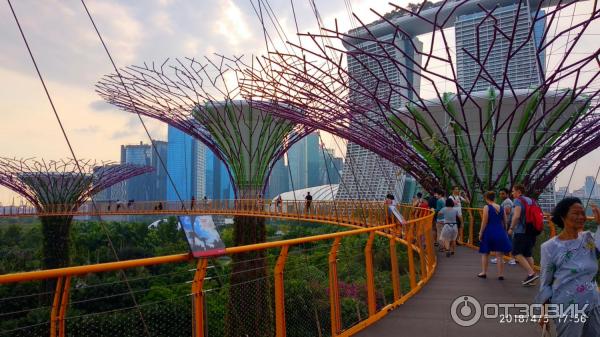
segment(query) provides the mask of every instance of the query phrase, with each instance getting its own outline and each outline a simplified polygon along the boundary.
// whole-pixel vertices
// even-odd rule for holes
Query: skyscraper
[[[210,149],[206,149],[205,154],[205,171],[206,191],[204,195],[206,195],[208,199],[220,199],[225,200],[234,198],[234,191],[226,165],[219,159],[218,159]]]
[[[285,162],[284,158],[282,158],[277,161],[273,167],[270,175],[267,189],[266,198],[272,198],[291,189],[289,186],[289,169]]]
[[[528,1],[516,1],[512,4],[496,8],[492,11],[492,15],[484,19],[487,14],[479,9],[475,12],[458,16],[455,22],[456,53],[457,75],[459,84],[468,92],[474,84],[473,91],[485,90],[490,87],[492,82],[501,83],[505,75],[513,89],[525,89],[539,84],[541,80],[536,49],[543,35],[545,24],[545,19],[535,22],[532,39],[528,33],[533,22],[536,8],[528,8]],[[511,47],[508,39],[503,36],[498,30],[510,37],[514,29],[516,33]],[[545,63],[545,51],[541,51],[540,58],[542,68]],[[508,61],[507,57],[509,48],[514,51],[520,48]],[[545,11],[540,11],[538,15],[543,16]],[[478,61],[484,63],[482,68]],[[483,68],[486,72],[479,72]]]
[[[115,193],[111,192],[111,199],[123,199],[141,201],[164,200],[166,191],[166,173],[156,153],[157,150],[163,161],[167,161],[167,143],[163,141],[153,141],[156,151],[152,147],[150,144],[141,143],[133,145],[121,145],[121,163],[124,164],[146,165],[154,167],[154,171],[129,179],[123,183],[123,188],[120,186],[114,186]],[[125,192],[123,196],[118,195],[114,195],[119,189],[124,189]]]
[[[367,35],[373,33],[378,40],[391,43],[385,47],[385,52],[380,49],[381,45],[373,41],[361,42],[356,48],[372,54],[379,54],[383,56],[377,61],[373,58],[360,53],[358,57],[349,57],[347,60],[350,77],[350,100],[356,95],[354,90],[359,84],[365,87],[374,87],[375,78],[385,78],[397,86],[406,88],[408,87],[419,88],[419,79],[414,62],[409,61],[405,55],[407,55],[416,62],[420,62],[420,57],[418,53],[422,48],[422,44],[418,39],[407,36],[399,36],[397,32],[383,32],[376,30],[369,32],[358,30],[350,30],[349,34],[357,36],[362,34]],[[391,193],[400,198],[404,187],[405,174],[401,168],[356,144],[349,142],[347,147],[345,167],[341,179],[341,185],[336,196],[337,199],[383,199],[387,193]],[[389,101],[392,107],[400,108],[403,103],[399,94],[394,93],[384,85],[378,87],[377,96]],[[405,68],[398,67],[391,61],[386,61],[385,55],[392,55],[398,63],[405,64]],[[383,122],[373,115],[374,124]],[[349,52],[355,50],[353,46],[345,45]],[[411,92],[406,91],[405,96],[412,97]],[[410,86],[405,83],[411,82]],[[389,20],[394,20],[391,16]],[[401,15],[397,13],[393,15]]]
[[[540,44],[545,28],[545,19],[535,21],[536,8],[529,8],[528,1],[516,1],[511,4],[495,8],[492,12],[493,16],[484,17],[488,14],[479,10],[475,12],[457,16],[455,23],[456,54],[457,66],[457,78],[459,83],[464,90],[480,91],[488,89],[494,82],[498,87],[506,79],[512,89],[526,89],[540,84],[545,64],[545,50],[540,51],[538,58],[537,48]],[[538,201],[543,211],[550,212],[556,204],[555,182],[551,182],[538,197]],[[515,31],[512,47],[509,42],[498,30],[509,36]],[[509,60],[507,56],[509,48],[514,51],[521,47]],[[529,31],[533,24],[533,37],[529,36]],[[543,16],[545,11],[541,11],[536,15]],[[481,66],[478,62],[484,62]],[[485,72],[480,71],[485,68]]]
[[[598,189],[599,186],[595,183],[595,178],[592,176],[586,176],[585,179],[584,189],[585,191],[585,196],[588,197],[590,196],[595,197],[600,196],[600,192]]]
[[[318,132],[313,132],[292,146],[287,154],[288,160],[289,170],[291,174],[289,185],[290,189],[300,189],[308,187],[318,186],[323,184],[321,171],[324,167],[323,158],[320,146],[320,141]]]
[[[206,147],[201,143],[185,133],[169,125],[168,130],[168,155],[167,168],[172,181],[166,176],[166,196],[168,201],[190,200],[193,195],[197,200],[205,195],[206,181],[205,169],[206,165],[205,158]]]

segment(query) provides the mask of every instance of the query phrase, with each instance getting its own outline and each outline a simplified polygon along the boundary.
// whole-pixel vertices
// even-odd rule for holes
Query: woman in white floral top
[[[562,305],[563,310],[567,310],[570,305],[576,305],[580,309],[584,309],[585,315],[574,316],[570,310],[566,317],[554,318],[557,335],[561,337],[577,337],[600,336],[600,294],[595,280],[598,270],[598,258],[600,254],[600,230],[594,234],[589,231],[583,231],[586,215],[580,199],[571,197],[564,199],[558,203],[552,214],[552,221],[563,229],[559,235],[545,242],[541,247],[541,260],[540,291],[536,298],[536,303]],[[600,209],[594,205],[592,207],[596,222],[600,224]]]

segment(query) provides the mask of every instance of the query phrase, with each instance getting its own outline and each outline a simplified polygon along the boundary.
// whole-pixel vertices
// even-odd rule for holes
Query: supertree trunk
[[[68,267],[70,263],[70,231],[72,223],[72,216],[46,216],[40,218],[42,224],[43,244],[43,269],[51,269]]]
[[[230,288],[225,327],[225,335],[229,337],[254,336],[272,336],[274,333],[270,291],[270,281],[267,270],[266,250],[256,251],[233,255],[233,264],[230,282]],[[242,216],[235,216],[234,221],[234,246],[265,242],[266,238],[265,218]]]

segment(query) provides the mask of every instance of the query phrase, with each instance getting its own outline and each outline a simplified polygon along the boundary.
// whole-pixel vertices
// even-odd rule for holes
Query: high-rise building
[[[110,186],[105,189],[94,195],[93,199],[97,202],[106,202],[120,200],[127,200],[127,180],[118,183]],[[109,165],[101,166],[94,168],[94,174],[100,174],[101,171],[109,168],[115,165],[113,164]]]
[[[282,157],[275,163],[273,167],[269,176],[266,198],[270,199],[282,193],[286,192],[290,190],[289,183],[289,167],[285,163],[285,158]]]
[[[166,180],[165,182],[166,173],[160,161],[159,154],[163,161],[167,161],[167,143],[163,141],[153,141],[155,149],[152,148],[152,145],[141,142],[138,144],[121,146],[121,163],[149,166],[154,167],[154,171],[138,176],[132,178],[125,181],[123,187],[116,187],[116,191],[119,189],[125,189],[125,196],[114,198],[112,190],[111,193],[111,199],[122,199],[140,201],[163,200],[166,195]]]
[[[534,21],[537,8],[528,8],[528,2],[522,1],[516,1],[512,4],[494,9],[493,16],[484,17],[488,14],[480,9],[473,13],[461,15],[456,18],[455,25],[457,76],[459,84],[468,92],[474,84],[473,91],[480,91],[488,89],[493,81],[500,85],[505,75],[513,89],[524,89],[540,84],[541,80],[536,49],[543,35],[545,24],[545,20],[536,21],[533,31],[533,39],[529,35],[529,30]],[[510,41],[497,31],[502,30],[507,36],[512,36],[512,30],[516,31],[512,44],[512,50],[520,48],[517,53],[508,60]],[[545,51],[541,51],[540,56],[541,66],[545,64]],[[544,12],[540,11],[538,15],[543,16]],[[485,62],[482,67],[478,62]],[[479,72],[483,68],[486,72]]]
[[[167,167],[170,177],[165,177],[166,185],[166,197],[168,201],[190,200],[192,196],[199,200],[206,192],[206,179],[205,169],[206,165],[205,158],[206,146],[192,137],[176,128],[168,126],[168,156]]]
[[[322,175],[322,185],[331,184],[339,184],[342,174],[344,165],[343,158],[336,156],[333,149],[323,148],[322,154],[324,158],[323,162]]]
[[[205,156],[205,164],[206,166],[205,171],[206,191],[204,195],[206,195],[208,199],[217,199],[222,200],[233,199],[235,196],[233,186],[226,165],[218,158],[215,155],[210,149],[206,149]]]
[[[287,154],[289,169],[291,175],[289,184],[290,188],[299,189],[322,185],[322,180],[321,169],[324,168],[324,162],[320,146],[320,141],[318,132],[313,132],[293,145],[290,149]]]
[[[473,12],[460,15],[456,18],[455,27],[457,74],[458,82],[465,91],[478,91],[488,90],[494,82],[499,87],[505,77],[512,89],[524,89],[537,86],[541,83],[541,75],[545,70],[545,50],[537,51],[545,30],[545,19],[535,20],[537,5],[530,8],[527,1],[515,1],[511,4],[495,8],[492,16],[485,17],[487,13],[477,9]],[[537,199],[543,211],[550,212],[556,204],[555,182],[545,188]],[[500,30],[510,37],[515,30],[512,42],[512,50],[520,49],[509,60],[507,56],[511,47],[509,40],[497,31]],[[529,36],[529,31],[533,24],[533,36]],[[485,62],[482,66],[474,58]],[[545,11],[541,11],[536,15],[543,16]],[[481,72],[482,67],[486,72]]]
[[[398,32],[381,31],[377,30],[369,33],[359,30],[350,30],[349,35],[356,35],[373,33],[378,40],[390,42],[386,47],[385,53],[380,49],[381,45],[374,41],[368,41],[358,44],[357,48],[371,54],[391,55],[399,63],[405,66],[400,68],[390,60],[386,61],[386,56],[376,59],[362,54],[347,59],[350,78],[350,100],[355,99],[357,90],[352,89],[361,86],[368,88],[374,86],[375,78],[385,78],[399,87],[419,89],[420,82],[415,63],[421,59],[418,53],[422,48],[422,43],[416,38],[405,36],[397,36]],[[348,141],[345,166],[336,199],[383,199],[387,193],[391,193],[400,198],[403,192],[405,176],[404,171],[399,167],[354,143]],[[403,103],[400,94],[380,85],[376,94],[381,98],[389,101],[392,107],[400,109]],[[371,119],[375,123],[383,123],[374,113]],[[408,97],[412,97],[412,91],[408,91],[402,95]],[[347,44],[346,48],[351,52],[355,48]],[[406,56],[415,61],[410,61]]]
[[[584,188],[586,197],[596,197],[600,196],[599,186],[596,184],[595,179],[593,176],[587,176],[585,177],[585,181]]]

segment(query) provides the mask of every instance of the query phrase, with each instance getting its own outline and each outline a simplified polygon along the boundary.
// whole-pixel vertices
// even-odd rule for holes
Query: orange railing
[[[286,308],[286,304],[294,303],[293,293],[287,294],[286,274],[294,273],[312,277],[298,269],[288,269],[297,259],[306,258],[302,251],[296,251],[308,243],[327,250],[326,266],[328,283],[326,294],[329,303],[323,311],[314,310],[315,316],[320,317],[327,314],[330,328],[325,331],[317,318],[318,336],[349,336],[374,323],[418,292],[430,279],[436,267],[436,258],[433,246],[432,229],[432,211],[403,206],[398,207],[407,220],[404,224],[390,220],[381,202],[313,202],[310,209],[305,209],[305,203],[286,202],[280,207],[253,200],[243,201],[213,201],[209,207],[198,207],[182,212],[259,216],[281,219],[298,219],[303,221],[341,225],[352,229],[339,232],[272,242],[227,248],[225,254],[229,256],[248,252],[278,249],[279,253],[272,267],[270,294],[264,294],[273,298],[274,331],[276,336],[305,335],[306,332],[291,331],[291,326],[298,326],[304,323],[290,321],[295,308]],[[0,275],[0,284],[20,284],[25,282],[54,280],[55,288],[47,322],[42,322],[42,334],[53,336],[77,335],[75,328],[82,335],[93,335],[92,331],[81,333],[80,329],[91,329],[94,324],[92,318],[101,315],[112,315],[115,310],[81,313],[69,316],[69,310],[77,311],[69,301],[73,293],[87,287],[81,280],[97,275],[128,269],[179,263],[191,263],[194,258],[189,253],[65,268]],[[215,277],[207,277],[210,266],[217,258],[202,258],[195,262],[196,266],[189,280],[189,290],[185,295],[191,297],[190,331],[168,335],[205,336],[208,327],[224,323],[214,321],[208,313],[214,303],[206,299],[215,291],[206,285]],[[347,311],[348,295],[341,282],[340,265],[347,272],[355,273],[364,269],[364,274],[361,278],[355,316]],[[156,214],[146,212],[146,204],[140,208],[119,210],[120,214]],[[351,239],[364,245],[357,252],[353,246],[345,248],[344,243]],[[181,213],[181,210],[167,209],[161,210],[152,209],[148,211],[168,214]],[[124,331],[110,330],[111,335],[128,335],[126,331],[134,328],[123,326]],[[33,335],[17,326],[7,333]],[[51,215],[61,215],[69,213],[58,209]],[[361,316],[363,292],[364,290],[364,306],[366,313]],[[81,298],[78,302],[93,301],[93,298]],[[320,269],[318,263],[313,266],[309,264],[305,267]],[[77,215],[87,214],[78,209]],[[126,310],[136,310],[137,305]]]
[[[106,216],[129,215],[162,215],[185,214],[204,214],[251,215],[261,217],[267,217],[276,216],[280,218],[305,218],[337,221],[344,218],[344,223],[358,224],[368,222],[366,217],[374,215],[368,213],[353,214],[358,210],[364,209],[367,213],[374,210],[373,205],[382,208],[382,203],[378,201],[346,200],[326,201],[314,201],[307,207],[305,200],[291,201],[287,200],[279,204],[272,200],[254,199],[236,199],[234,200],[156,201],[128,202],[124,201],[119,203],[103,201],[87,202],[75,209],[72,204],[64,205],[58,204],[44,207],[44,209],[39,210],[30,205],[4,207],[0,213],[0,217],[66,216]]]

